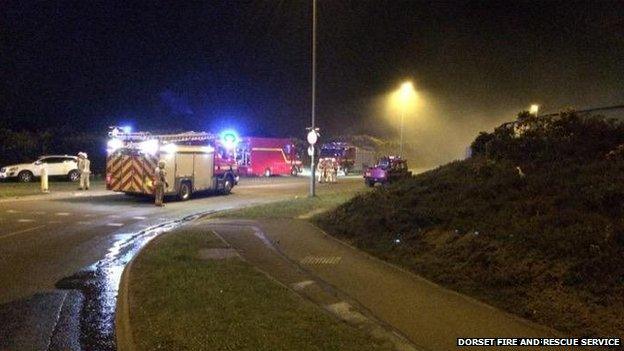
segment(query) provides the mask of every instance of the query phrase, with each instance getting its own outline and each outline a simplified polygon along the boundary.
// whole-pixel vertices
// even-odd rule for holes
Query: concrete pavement
[[[351,310],[394,330],[408,339],[416,348],[424,350],[455,350],[457,337],[547,337],[558,336],[554,331],[511,315],[473,299],[439,286],[413,274],[374,258],[329,236],[306,221],[298,220],[274,220],[252,221],[219,219],[207,221],[207,227],[218,233],[246,259],[274,278],[305,295],[314,296],[320,290],[331,290],[336,300],[321,302],[327,308]],[[289,266],[297,268],[288,270]]]

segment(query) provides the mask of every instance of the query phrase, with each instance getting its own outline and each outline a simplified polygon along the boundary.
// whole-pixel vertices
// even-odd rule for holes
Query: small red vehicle
[[[411,173],[408,169],[407,162],[399,157],[393,156],[386,156],[380,158],[375,166],[368,168],[364,173],[365,184],[371,187],[378,183],[383,185],[388,184],[397,180],[411,176]]]
[[[236,155],[238,166],[238,174],[242,176],[264,176],[268,177],[274,175],[288,175],[297,176],[302,170],[302,163],[299,159],[296,148],[292,141],[287,138],[244,137],[238,144]]]

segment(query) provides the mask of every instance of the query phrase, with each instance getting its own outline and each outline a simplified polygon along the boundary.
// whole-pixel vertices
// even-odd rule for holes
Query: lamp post
[[[317,23],[316,14],[316,7],[317,5],[316,0],[312,0],[312,74],[311,119],[311,127],[308,136],[308,140],[311,146],[311,154],[310,152],[311,160],[311,172],[309,196],[314,198],[315,194],[315,174],[314,145],[318,136],[317,131],[318,130],[315,125],[316,80],[316,21]]]
[[[415,97],[415,93],[413,85],[411,82],[404,82],[401,86],[398,92],[399,103],[400,113],[400,151],[399,155],[402,159],[403,155],[403,150],[404,128],[404,123],[405,111],[410,103],[412,102]]]

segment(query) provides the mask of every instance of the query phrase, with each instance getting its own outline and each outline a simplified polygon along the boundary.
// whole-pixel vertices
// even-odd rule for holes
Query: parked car
[[[80,176],[77,164],[77,157],[65,155],[49,155],[47,156],[43,156],[31,163],[25,163],[5,166],[0,169],[0,180],[11,179],[16,179],[21,182],[30,182],[40,176],[42,164],[47,164],[48,174],[51,177],[65,177],[70,181],[74,182],[79,180]]]
[[[386,156],[380,158],[375,166],[368,168],[364,173],[365,184],[371,187],[378,183],[384,185],[402,178],[410,177],[411,173],[408,169],[407,162],[399,157],[391,156]]]

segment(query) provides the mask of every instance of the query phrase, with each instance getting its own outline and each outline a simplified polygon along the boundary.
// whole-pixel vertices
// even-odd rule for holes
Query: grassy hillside
[[[522,316],[577,336],[583,335],[624,336],[624,213],[624,127],[619,123],[596,117],[565,113],[557,117],[537,119],[522,113],[515,125],[503,125],[491,133],[481,133],[473,144],[474,155],[471,159],[454,162],[388,187],[358,196],[333,211],[315,218],[321,227],[380,257],[404,266],[435,281],[468,294]]]

